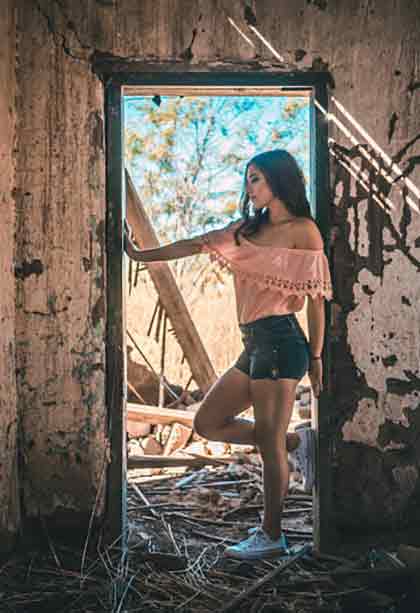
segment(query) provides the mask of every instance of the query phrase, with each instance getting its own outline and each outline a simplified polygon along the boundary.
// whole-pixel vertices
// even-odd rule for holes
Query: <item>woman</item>
[[[281,528],[283,502],[288,491],[289,475],[286,436],[294,404],[297,384],[308,370],[314,393],[317,397],[322,389],[322,353],[324,332],[324,298],[331,299],[331,283],[327,260],[324,254],[322,237],[311,215],[306,195],[303,175],[294,158],[286,150],[273,150],[256,155],[246,166],[241,204],[242,219],[222,229],[153,249],[137,250],[126,233],[125,247],[128,255],[135,260],[145,262],[175,259],[205,252],[231,271],[234,279],[239,325],[245,349],[234,365],[223,374],[207,393],[195,418],[194,429],[205,438],[240,444],[257,444],[260,451],[263,463],[264,493],[264,517],[262,525],[253,530],[247,539],[226,549],[226,554],[241,559],[259,559],[287,551],[287,543]],[[306,295],[308,299],[309,344],[294,314],[303,308]],[[252,404],[254,408],[255,424],[236,416]],[[254,207],[251,215],[250,202]]]

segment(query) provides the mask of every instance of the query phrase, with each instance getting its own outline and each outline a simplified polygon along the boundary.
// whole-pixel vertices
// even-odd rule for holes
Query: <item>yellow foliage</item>
[[[231,214],[237,211],[238,207],[238,206],[237,202],[233,201],[230,201],[226,203],[224,209],[224,213]]]

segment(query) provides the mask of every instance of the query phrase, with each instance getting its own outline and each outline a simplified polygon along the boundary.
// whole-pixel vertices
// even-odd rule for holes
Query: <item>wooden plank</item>
[[[133,385],[127,380],[127,386],[130,391],[135,395],[140,402],[140,403],[145,404],[145,400],[144,399],[139,393]]]
[[[129,469],[154,468],[177,467],[202,467],[206,465],[214,466],[218,466],[222,464],[227,464],[226,460],[221,461],[220,459],[209,457],[176,457],[172,456],[150,455],[139,456],[133,455],[128,457],[127,464]]]
[[[160,408],[155,406],[132,403],[127,403],[127,416],[128,420],[152,424],[170,424],[176,422],[191,428],[193,427],[193,422],[196,411],[188,410],[189,411],[183,410]]]
[[[205,96],[250,96],[254,97],[258,96],[283,97],[309,97],[312,92],[312,88],[292,88],[288,89],[284,87],[280,88],[278,85],[266,87],[238,86],[216,86],[202,86],[200,89],[200,95]],[[179,85],[159,85],[159,95],[164,96],[172,95],[183,96],[197,96],[197,86],[183,86]],[[130,86],[129,91],[130,96],[152,96],[156,94],[156,85],[143,85],[141,86]]]
[[[215,381],[217,377],[205,348],[180,292],[169,266],[165,261],[157,264],[147,264],[148,271],[159,295],[161,303],[169,318],[176,337],[183,351],[192,373],[194,379],[202,391],[206,392]],[[159,242],[127,169],[126,172],[127,219],[135,234],[136,241],[141,249],[154,248],[159,247]]]

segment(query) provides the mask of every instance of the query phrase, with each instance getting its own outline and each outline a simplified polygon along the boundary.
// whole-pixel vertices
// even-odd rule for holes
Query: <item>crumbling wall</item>
[[[0,232],[0,282],[1,286],[0,311],[0,532],[0,541],[6,550],[11,546],[19,526],[19,500],[17,488],[17,416],[15,370],[15,288],[13,264],[14,260],[15,206],[13,191],[15,167],[13,154],[15,134],[15,13],[12,0],[0,4],[0,186],[0,205],[1,209]]]
[[[93,504],[101,479],[107,449],[104,396],[104,346],[105,314],[103,88],[91,65],[102,58],[136,61],[146,70],[219,71],[317,70],[329,72],[333,95],[348,115],[331,99],[330,114],[333,237],[332,250],[336,295],[333,307],[331,394],[333,409],[329,435],[334,445],[334,513],[341,526],[361,521],[374,525],[406,521],[419,501],[419,419],[418,266],[420,245],[419,198],[401,177],[391,185],[376,167],[386,165],[375,144],[397,160],[404,174],[418,185],[420,144],[418,119],[420,107],[419,12],[415,4],[397,0],[308,1],[176,0],[169,2],[116,0],[89,2],[62,0],[19,0],[18,22],[17,175],[17,242],[16,246],[18,406],[22,419],[23,438],[21,447],[25,513],[84,512]],[[13,390],[8,397],[13,407]],[[366,171],[362,179],[358,167]]]
[[[381,205],[339,163],[335,172],[336,220],[334,252],[345,273],[337,286],[337,301],[340,305],[336,312],[337,335],[333,338],[338,367],[335,372],[336,406],[337,461],[336,476],[337,511],[343,524],[366,528],[392,526],[416,519],[419,497],[419,459],[418,450],[420,394],[420,329],[417,305],[420,298],[419,272],[420,268],[420,251],[415,242],[420,229],[418,215],[415,210],[418,200],[406,186],[399,194],[399,182],[391,186],[380,180],[373,164],[365,159],[360,162],[373,176],[372,183],[383,188]],[[345,161],[360,160],[360,150],[354,149],[337,152],[337,158]],[[373,151],[372,160],[381,160]]]
[[[105,402],[105,262],[104,132],[103,85],[91,71],[89,62],[74,58],[63,36],[55,31],[54,21],[38,2],[20,2],[18,14],[17,114],[16,233],[16,346],[18,402],[22,434],[20,449],[24,513],[27,518],[52,515],[69,523],[86,523],[94,506],[98,491],[104,485],[109,451]],[[98,497],[96,513],[101,514],[103,507],[103,495]]]

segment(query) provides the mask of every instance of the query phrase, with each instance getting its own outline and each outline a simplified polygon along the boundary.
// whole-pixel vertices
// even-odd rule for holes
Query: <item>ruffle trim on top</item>
[[[285,294],[300,296],[312,296],[310,297],[324,296],[327,300],[331,300],[333,296],[333,290],[331,282],[321,278],[315,278],[302,281],[281,278],[274,276],[261,273],[254,273],[243,271],[233,263],[226,258],[205,239],[203,243],[205,251],[209,253],[211,262],[216,261],[222,269],[227,271],[239,278],[252,281],[258,287],[262,286],[271,288],[276,287],[284,291]]]

